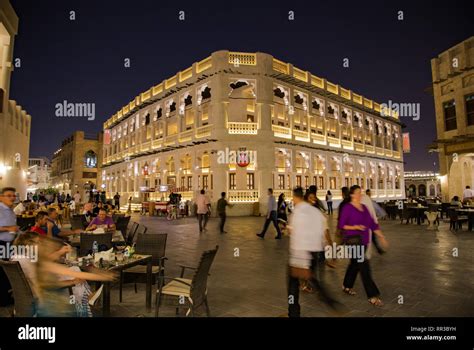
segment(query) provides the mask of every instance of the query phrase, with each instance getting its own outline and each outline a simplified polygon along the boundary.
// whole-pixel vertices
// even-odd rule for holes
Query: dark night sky
[[[217,50],[226,49],[233,51],[265,52],[381,103],[391,100],[395,102],[420,102],[421,120],[402,119],[411,135],[412,153],[405,156],[407,170],[434,170],[435,154],[428,155],[426,147],[436,136],[433,97],[424,90],[432,83],[430,59],[474,34],[465,2],[451,1],[442,3],[411,1],[407,2],[317,1],[260,2],[236,1],[225,2],[217,7],[206,1],[138,1],[80,0],[67,1],[45,0],[40,1],[10,0],[20,19],[19,33],[16,38],[14,56],[21,59],[22,66],[13,72],[10,98],[18,101],[33,117],[30,156],[51,156],[63,139],[77,129],[92,133],[102,130],[102,123],[138,94]],[[72,102],[96,102],[96,121],[89,121],[85,118],[59,118],[55,116],[55,104],[65,100]],[[186,11],[186,22],[178,21],[178,10]],[[287,21],[289,10],[295,11],[295,21]],[[69,10],[76,11],[76,21],[69,21]],[[404,10],[404,21],[397,21],[398,10]],[[350,68],[343,68],[342,59],[350,58]],[[124,58],[131,58],[131,68],[124,68]]]

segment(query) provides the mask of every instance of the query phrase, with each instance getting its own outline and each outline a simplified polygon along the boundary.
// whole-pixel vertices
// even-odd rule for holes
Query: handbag
[[[344,244],[347,245],[362,245],[362,236],[358,234],[354,235],[352,235],[344,237]]]
[[[312,273],[311,269],[307,268],[296,267],[290,266],[290,275],[291,277],[303,280],[310,280],[312,277]]]

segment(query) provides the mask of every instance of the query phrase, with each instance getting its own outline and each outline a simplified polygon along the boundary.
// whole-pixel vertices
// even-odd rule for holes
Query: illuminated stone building
[[[218,51],[140,94],[104,123],[103,165],[100,178],[109,196],[118,191],[127,198],[131,196],[136,202],[159,199],[166,194],[159,192],[160,185],[169,185],[185,198],[193,198],[200,189],[206,189],[214,203],[224,190],[235,206],[228,211],[230,215],[251,215],[255,202],[260,202],[260,212],[265,211],[267,188],[273,188],[276,195],[282,192],[289,198],[293,187],[317,184],[321,198],[330,189],[336,201],[341,198],[340,187],[356,184],[372,189],[374,198],[381,200],[405,197],[403,174],[403,155],[401,151],[401,127],[397,115],[382,118],[379,104],[338,85],[262,53],[244,53]],[[250,163],[246,164],[245,152],[252,152],[256,157],[247,157]],[[227,157],[234,151],[238,157]]]

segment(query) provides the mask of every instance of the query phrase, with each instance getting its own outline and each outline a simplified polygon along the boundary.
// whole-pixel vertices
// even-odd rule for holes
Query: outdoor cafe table
[[[147,265],[146,274],[146,308],[148,312],[151,310],[152,288],[152,255],[147,255],[133,254],[132,257],[124,259],[122,262],[115,261],[109,262],[104,262],[102,267],[97,263],[94,264],[94,267],[105,271],[118,272],[120,273],[125,270],[131,267],[138,265]],[[104,287],[103,292],[102,308],[104,317],[110,317],[110,300],[111,282],[107,281],[103,283]]]
[[[116,230],[112,236],[112,244],[119,245],[117,244],[125,243],[125,240],[120,230]],[[71,237],[69,243],[74,247],[79,247],[80,245],[80,236],[79,234]],[[90,232],[88,233],[92,234],[94,233]]]
[[[464,209],[456,209],[457,212],[462,213],[466,213],[468,216],[468,230],[471,231],[472,231],[474,222],[474,209],[466,209],[462,208]]]
[[[408,207],[409,210],[414,210],[416,213],[417,224],[420,225],[421,225],[421,219],[424,214],[424,211],[428,210],[428,207],[422,206],[416,206],[412,207]]]

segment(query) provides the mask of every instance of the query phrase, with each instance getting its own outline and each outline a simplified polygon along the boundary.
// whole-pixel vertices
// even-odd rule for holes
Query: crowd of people
[[[63,263],[66,255],[74,250],[67,242],[68,237],[84,231],[80,229],[75,230],[65,229],[59,219],[59,212],[64,208],[59,201],[47,197],[41,194],[24,202],[16,203],[16,192],[14,188],[7,187],[0,190],[0,244],[4,251],[10,250],[14,252],[37,252],[36,256],[14,254],[8,258],[13,261],[18,261],[28,281],[36,301],[33,305],[37,308],[31,312],[38,316],[91,316],[90,300],[97,299],[86,281],[109,281],[115,278],[113,274],[99,270],[91,272],[83,272],[76,266],[69,267]],[[85,231],[94,230],[99,227],[115,230],[115,225],[105,208],[115,208],[111,203],[103,204],[99,199],[99,203],[85,202],[82,208],[82,213],[88,217],[90,222]],[[10,283],[4,271],[0,268],[0,306],[7,306],[13,303]],[[35,224],[23,231],[17,224],[17,216],[28,212],[34,212]],[[70,203],[76,200],[80,203],[79,195],[69,199]],[[26,246],[35,247],[37,249],[12,249]]]

